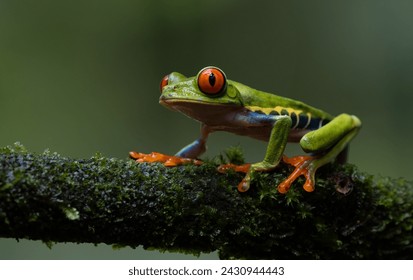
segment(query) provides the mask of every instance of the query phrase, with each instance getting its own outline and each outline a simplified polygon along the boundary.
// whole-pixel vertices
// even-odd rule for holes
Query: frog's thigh
[[[305,152],[317,152],[321,151],[326,150],[331,147],[351,132],[358,129],[361,125],[360,120],[355,116],[350,115],[346,114],[341,114],[324,126],[316,130],[310,132],[304,135],[300,141],[300,145]]]

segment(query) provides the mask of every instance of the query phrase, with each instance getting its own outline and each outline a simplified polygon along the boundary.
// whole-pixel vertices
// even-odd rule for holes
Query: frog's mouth
[[[235,104],[216,103],[201,101],[182,99],[172,99],[160,98],[160,104],[170,109],[181,112],[189,117],[197,120],[203,123],[211,125],[218,124],[222,124],[226,121],[231,121],[236,113],[242,110],[242,106]]]

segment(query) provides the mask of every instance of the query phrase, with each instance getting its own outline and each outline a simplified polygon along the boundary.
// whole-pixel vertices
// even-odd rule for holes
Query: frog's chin
[[[202,102],[192,100],[178,99],[160,99],[160,104],[166,107],[175,111],[178,111],[192,118],[204,123],[216,122],[227,120],[237,112],[241,110],[241,106],[234,104],[229,104]]]

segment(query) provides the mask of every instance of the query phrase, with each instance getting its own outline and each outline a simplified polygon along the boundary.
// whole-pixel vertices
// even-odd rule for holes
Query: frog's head
[[[176,72],[171,73],[163,78],[160,85],[161,92],[160,103],[169,108],[183,113],[202,122],[207,122],[213,118],[219,118],[221,114],[226,114],[230,111],[238,110],[243,104],[238,89],[233,85],[231,81],[227,80],[224,72],[216,67],[210,66],[204,68],[194,77],[188,78],[181,74]]]

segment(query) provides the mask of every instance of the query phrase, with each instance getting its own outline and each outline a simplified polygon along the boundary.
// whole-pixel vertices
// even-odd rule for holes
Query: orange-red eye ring
[[[198,88],[204,93],[211,96],[216,95],[218,95],[224,91],[226,87],[226,77],[223,71],[216,67],[206,67],[199,72],[198,77]]]
[[[160,92],[162,93],[163,88],[167,85],[168,85],[169,77],[169,75],[165,75],[167,76],[164,76],[160,83]]]

